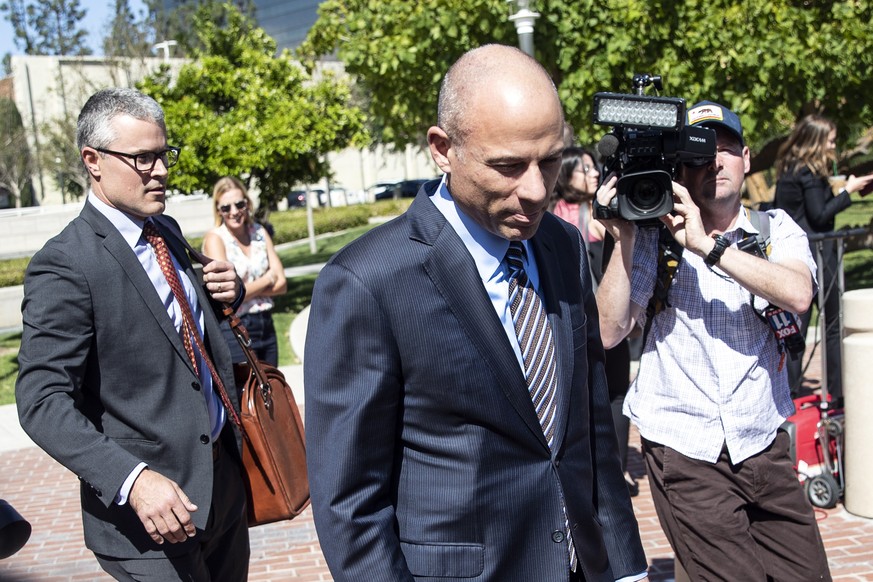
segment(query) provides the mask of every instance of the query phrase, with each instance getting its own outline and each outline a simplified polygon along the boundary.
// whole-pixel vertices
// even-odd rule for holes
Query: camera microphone
[[[610,133],[603,136],[596,146],[597,151],[604,159],[612,157],[618,149],[619,145],[619,139],[614,135]]]

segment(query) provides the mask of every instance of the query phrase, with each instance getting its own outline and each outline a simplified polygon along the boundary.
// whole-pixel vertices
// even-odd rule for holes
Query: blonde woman
[[[774,200],[775,207],[782,209],[808,234],[834,231],[835,215],[851,205],[850,193],[863,190],[873,179],[873,175],[861,176],[849,176],[843,188],[834,195],[829,180],[836,162],[837,128],[831,120],[816,114],[810,114],[798,121],[791,134],[780,148],[776,166],[778,177]],[[828,391],[838,404],[842,396],[840,319],[840,299],[836,285],[838,271],[837,240],[822,241],[822,264],[818,274],[819,292],[825,294],[825,331]],[[802,380],[801,357],[788,362],[789,383],[793,396],[798,395]],[[801,316],[801,331],[805,334],[809,324],[811,309]],[[812,253],[816,256],[814,245],[810,243]]]
[[[272,319],[273,297],[285,293],[287,288],[284,271],[270,236],[265,228],[252,220],[252,202],[243,183],[235,177],[222,177],[215,185],[213,191],[213,204],[216,226],[205,235],[203,242],[203,253],[210,257],[231,262],[245,285],[246,299],[236,311],[249,334],[253,348],[259,359],[274,365],[278,365],[278,343]],[[228,326],[222,326],[235,363],[244,360],[243,353]]]

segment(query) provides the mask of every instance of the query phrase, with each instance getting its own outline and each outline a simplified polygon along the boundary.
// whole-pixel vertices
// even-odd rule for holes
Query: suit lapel
[[[542,224],[537,233],[531,241],[536,259],[541,289],[554,339],[558,373],[556,421],[554,443],[563,443],[569,415],[570,396],[573,388],[574,364],[574,349],[569,304],[561,299],[560,289],[572,289],[573,285],[567,285],[563,280],[556,241]]]
[[[484,363],[492,372],[506,397],[533,435],[548,449],[547,444],[532,404],[522,372],[508,339],[483,285],[473,260],[460,238],[426,196],[420,194],[408,211],[411,227],[411,238],[429,245],[433,248],[424,262],[424,269],[460,323]]]
[[[118,263],[126,277],[129,279],[149,311],[178,354],[194,374],[194,369],[187,355],[181,337],[172,322],[154,287],[145,270],[136,255],[115,227],[98,211],[86,202],[81,213],[82,218],[90,225],[96,234],[103,239],[103,246],[107,251]],[[132,310],[131,316],[136,317]]]

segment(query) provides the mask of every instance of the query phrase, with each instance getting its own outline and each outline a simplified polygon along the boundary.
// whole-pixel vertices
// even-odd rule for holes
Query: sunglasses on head
[[[226,214],[230,212],[232,206],[239,210],[244,210],[247,206],[247,200],[240,200],[230,204],[222,205],[218,207],[219,211],[223,214]]]

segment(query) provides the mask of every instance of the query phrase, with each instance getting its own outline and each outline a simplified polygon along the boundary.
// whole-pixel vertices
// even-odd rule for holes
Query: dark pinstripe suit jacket
[[[619,466],[609,406],[595,306],[577,231],[547,214],[532,242],[558,351],[559,393],[555,451],[549,449],[530,400],[520,367],[485,291],[468,250],[428,197],[436,183],[424,186],[406,214],[360,238],[335,256],[322,271],[314,289],[305,355],[306,424],[313,511],[321,546],[336,581],[399,580],[566,581],[568,567],[562,507],[565,503],[586,580],[603,581],[642,571],[647,568],[628,494]]]

